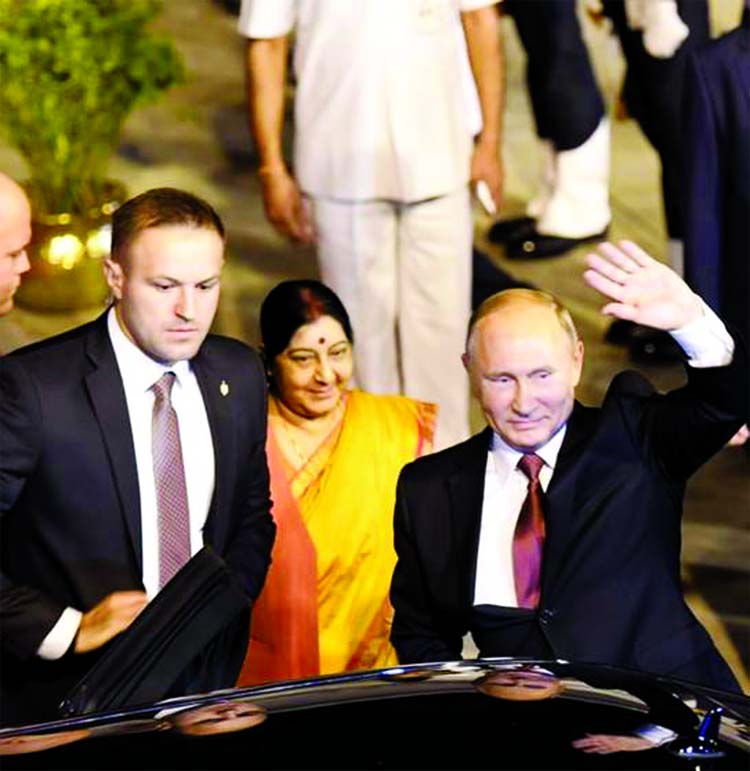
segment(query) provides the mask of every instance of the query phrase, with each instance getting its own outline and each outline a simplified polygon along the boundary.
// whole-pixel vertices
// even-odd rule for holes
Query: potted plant
[[[19,294],[19,302],[38,307],[63,310],[88,305],[104,298],[100,259],[108,250],[107,219],[123,196],[122,187],[107,180],[107,162],[116,149],[124,121],[134,107],[152,100],[183,77],[182,61],[172,43],[147,28],[162,8],[160,0],[0,0],[0,132],[26,159],[29,175],[26,185],[36,217],[31,257],[32,269]]]

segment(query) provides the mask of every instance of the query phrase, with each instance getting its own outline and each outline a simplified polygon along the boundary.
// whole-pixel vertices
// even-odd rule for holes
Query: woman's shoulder
[[[437,405],[400,395],[383,395],[354,390],[349,393],[349,406],[348,414],[370,424],[370,430],[378,432],[391,441],[395,441],[400,434],[406,434],[417,440],[418,455],[428,451],[432,446],[437,416]],[[407,435],[405,441],[410,441]]]
[[[356,389],[349,392],[348,397],[352,404],[358,407],[381,411],[389,411],[412,414],[420,412],[437,412],[437,405],[432,403],[415,399],[401,395],[387,394],[374,394]]]

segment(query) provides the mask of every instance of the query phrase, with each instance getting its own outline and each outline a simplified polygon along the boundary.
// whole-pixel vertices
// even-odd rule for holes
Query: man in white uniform
[[[496,204],[500,205],[502,177],[499,153],[503,74],[497,16],[493,0],[243,0],[238,28],[248,38],[247,65],[251,121],[260,157],[259,171],[267,217],[280,232],[304,242],[316,242],[322,278],[340,295],[351,316],[356,340],[356,377],[361,388],[382,394],[399,392],[440,405],[437,446],[449,445],[468,436],[468,387],[459,362],[470,301],[472,225],[468,182],[485,181]],[[290,171],[283,158],[281,142],[288,35],[295,30],[294,68],[296,77],[294,171]]]

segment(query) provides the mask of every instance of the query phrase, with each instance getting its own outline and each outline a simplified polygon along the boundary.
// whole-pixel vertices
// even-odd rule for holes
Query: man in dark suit
[[[602,245],[588,259],[587,283],[611,298],[603,313],[670,331],[689,357],[687,386],[663,396],[640,375],[629,371],[615,377],[600,409],[587,408],[573,400],[583,362],[583,347],[566,310],[551,295],[513,289],[488,299],[473,316],[464,361],[490,427],[464,443],[406,466],[399,479],[395,518],[395,543],[398,559],[390,592],[395,612],[391,638],[402,663],[460,659],[463,635],[470,630],[482,656],[512,655],[554,657],[624,666],[729,688],[737,687],[731,672],[684,601],[680,583],[680,519],[686,479],[730,438],[742,422],[747,394],[747,358],[720,321],[675,273],[629,242]]]
[[[265,377],[258,355],[240,342],[208,334],[217,307],[224,248],[224,230],[219,217],[207,203],[182,191],[162,187],[127,201],[113,216],[112,256],[104,265],[114,304],[105,314],[88,324],[15,352],[0,361],[0,508],[2,515],[2,571],[0,589],[3,721],[10,722],[51,717],[59,700],[190,556],[208,544],[222,557],[241,584],[250,602],[261,591],[274,538],[265,455],[266,414]],[[233,685],[232,665],[204,663],[202,675],[192,681],[193,689]],[[240,666],[244,641],[241,632],[225,658]],[[246,617],[237,627],[247,629]]]

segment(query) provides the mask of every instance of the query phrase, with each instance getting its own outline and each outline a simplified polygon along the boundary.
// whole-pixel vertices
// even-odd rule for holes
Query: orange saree
[[[397,475],[404,464],[431,450],[436,412],[435,406],[399,396],[377,396],[354,390],[348,396],[341,427],[321,445],[303,467],[294,472],[284,458],[270,429],[266,443],[277,532],[269,572],[263,589],[253,609],[250,643],[238,684],[243,685],[389,665],[397,662],[389,638],[392,615],[388,592],[396,555],[393,549],[392,522]]]

